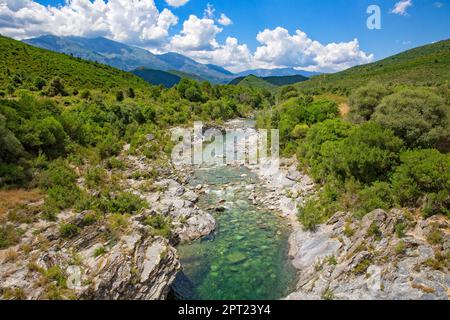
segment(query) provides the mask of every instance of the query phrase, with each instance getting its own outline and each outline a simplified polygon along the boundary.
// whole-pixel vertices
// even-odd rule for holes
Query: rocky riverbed
[[[18,245],[0,251],[0,295],[5,299],[137,299],[143,300],[156,299],[165,299],[175,278],[181,267],[175,246],[179,243],[192,241],[210,234],[216,227],[215,219],[209,214],[199,209],[196,204],[199,191],[186,185],[187,175],[175,170],[166,161],[166,167],[159,170],[159,177],[152,183],[145,177],[139,177],[135,172],[149,172],[156,164],[143,157],[128,156],[126,146],[123,154],[119,158],[127,167],[120,172],[120,185],[126,191],[136,195],[146,202],[148,208],[130,217],[124,216],[117,219],[106,218],[93,220],[93,211],[78,212],[70,210],[59,213],[55,222],[39,218],[30,223],[15,224],[10,221],[6,224],[21,230],[22,235]],[[156,215],[170,217],[173,228],[170,239],[151,235],[149,228],[145,223],[146,218]],[[61,234],[62,225],[68,225],[77,230],[77,235],[68,239]],[[26,204],[27,211],[39,211],[43,202]],[[81,188],[85,187],[84,179],[78,181]]]
[[[8,226],[20,230],[21,238],[16,245],[0,251],[0,294],[3,299],[166,299],[173,283],[183,268],[176,248],[190,248],[194,251],[215,238],[208,237],[217,230],[227,235],[213,258],[225,256],[224,262],[207,265],[210,282],[222,288],[220,281],[228,281],[231,287],[235,286],[234,275],[245,274],[245,270],[261,272],[262,278],[255,277],[255,286],[262,288],[259,297],[268,297],[272,284],[256,283],[264,279],[277,282],[277,272],[284,269],[284,260],[294,267],[297,277],[283,279],[283,286],[290,287],[289,281],[293,281],[291,292],[284,298],[293,300],[320,299],[448,299],[450,283],[449,271],[450,227],[448,219],[438,216],[426,219],[413,210],[397,209],[389,211],[376,210],[358,221],[350,212],[339,212],[314,232],[304,231],[297,219],[298,210],[309,197],[314,197],[317,187],[309,177],[301,172],[295,159],[281,159],[279,171],[267,176],[260,167],[235,163],[227,166],[241,183],[211,184],[191,181],[197,168],[190,166],[174,167],[168,159],[161,163],[127,154],[128,145],[119,159],[125,163],[125,168],[121,169],[119,182],[125,191],[135,194],[147,203],[147,208],[122,220],[114,221],[108,218],[92,220],[92,211],[75,212],[71,210],[60,212],[55,222],[38,218],[27,222],[7,222]],[[157,214],[171,219],[172,229],[169,239],[152,235],[145,220]],[[223,128],[243,128],[245,133],[254,134],[247,121],[237,120],[227,123]],[[81,231],[71,238],[61,237],[61,224],[74,226]],[[29,212],[39,213],[43,201],[32,201],[24,205]],[[135,172],[149,172],[156,167],[159,175],[149,183],[148,178]],[[249,234],[240,234],[241,229],[233,229],[242,223],[254,224],[257,228],[248,228]],[[256,256],[239,254],[239,250],[250,250],[253,247]],[[230,271],[230,275],[221,280],[219,271],[224,268]],[[256,241],[260,229],[271,235]],[[232,225],[231,230],[220,230],[220,223]],[[242,199],[235,201],[226,197],[237,193]],[[289,228],[277,227],[282,225],[274,216],[284,220]],[[253,217],[264,217],[271,225],[259,225],[264,222]],[[224,290],[220,297],[237,297]],[[251,215],[245,217],[237,210],[251,211]],[[262,243],[277,236],[277,243]],[[85,180],[79,179],[78,185],[85,189]],[[216,221],[214,216],[232,220]],[[228,241],[228,235],[237,237],[232,242]],[[243,247],[233,248],[240,241]],[[215,200],[205,206],[205,200]],[[283,260],[279,265],[274,259]],[[288,252],[284,252],[284,241]],[[273,249],[278,247],[279,255]]]
[[[258,166],[247,166],[260,177],[268,191],[264,194],[255,194],[252,200],[262,202],[266,207],[290,221],[292,231],[289,241],[289,253],[299,278],[295,291],[285,298],[290,300],[345,299],[366,299],[370,300],[395,299],[417,299],[448,300],[450,293],[449,259],[450,255],[450,224],[447,218],[440,216],[425,219],[416,211],[404,209],[396,209],[389,211],[377,210],[367,215],[361,220],[355,218],[351,212],[337,212],[326,224],[318,226],[315,232],[304,231],[297,219],[298,208],[304,205],[306,199],[314,196],[316,187],[311,179],[299,170],[296,159],[281,159],[279,171],[267,176]],[[245,122],[237,120],[228,124],[229,127],[242,127]],[[256,134],[253,130],[244,129],[248,135]]]

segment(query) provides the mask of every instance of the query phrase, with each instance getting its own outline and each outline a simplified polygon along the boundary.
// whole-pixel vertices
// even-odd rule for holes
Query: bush
[[[449,208],[450,180],[450,156],[442,154],[438,150],[431,149],[429,150],[424,150],[408,151],[400,154],[401,164],[394,173],[391,180],[394,192],[398,202],[403,206],[411,205],[413,206],[420,205],[424,202],[427,203],[427,215],[438,213],[448,213]]]
[[[356,212],[357,216],[361,217],[368,213],[369,213],[376,209],[382,209],[387,210],[391,208],[393,204],[393,200],[391,188],[389,183],[385,182],[376,182],[370,186],[365,188],[358,192],[357,196],[358,202],[356,206],[357,210]]]
[[[365,86],[358,89],[350,96],[349,103],[351,111],[350,112],[350,116],[354,122],[366,121],[370,120],[376,108],[380,103],[383,98],[389,94],[388,89],[383,85],[375,82],[371,82]]]
[[[125,214],[135,214],[146,206],[146,203],[139,196],[129,193],[123,192],[112,198],[103,200],[102,207],[103,211],[108,213]]]
[[[171,223],[172,223],[170,219],[166,218],[161,215],[154,215],[156,216],[151,216],[147,217],[145,221],[145,225],[149,226],[151,229],[151,235],[155,237],[160,236],[168,239],[172,236]]]
[[[373,116],[373,120],[386,128],[393,130],[396,135],[404,140],[407,146],[411,148],[418,147],[431,147],[435,146],[437,142],[448,134],[449,119],[448,118],[449,108],[441,97],[425,89],[408,89],[386,97],[377,108]]]
[[[62,78],[56,77],[54,78],[53,78],[50,84],[46,94],[50,97],[54,97],[59,95],[63,96],[67,96],[68,94],[65,89]]]
[[[62,224],[60,227],[60,235],[64,238],[72,238],[79,234],[80,230],[77,226],[73,224],[68,223],[66,224]]]
[[[3,249],[7,248],[18,243],[20,239],[20,233],[19,233],[17,228],[11,225],[1,225],[0,228],[0,250]]]
[[[369,184],[379,180],[383,181],[387,179],[390,171],[398,164],[399,158],[398,154],[403,145],[402,140],[396,137],[392,131],[384,129],[378,124],[372,122],[368,122],[352,129],[349,133],[348,137],[340,141],[334,142],[327,142],[322,145],[320,153],[321,157],[318,162],[316,171],[326,174],[331,174],[345,181],[348,179],[355,179],[360,182],[365,184]]]

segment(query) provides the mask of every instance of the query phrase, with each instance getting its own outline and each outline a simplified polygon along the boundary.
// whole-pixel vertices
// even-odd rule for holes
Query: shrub
[[[96,258],[103,255],[107,253],[107,251],[105,247],[102,246],[98,248],[94,251],[94,257]]]
[[[56,77],[54,78],[53,78],[47,90],[47,92],[46,94],[50,97],[58,96],[59,95],[63,96],[67,96],[68,94],[65,89],[62,78]]]
[[[80,230],[81,229],[77,226],[73,224],[69,223],[65,224],[62,224],[60,227],[60,235],[65,238],[70,238],[74,237],[79,234]]]
[[[171,224],[172,223],[170,219],[166,218],[161,215],[156,215],[152,216],[146,217],[145,224],[151,228],[151,235],[155,237],[158,236],[164,237],[169,239],[172,235]]]
[[[389,183],[385,182],[375,182],[374,184],[359,191],[357,195],[358,201],[356,205],[357,210],[356,212],[357,216],[361,217],[368,213],[369,213],[376,209],[382,209],[386,210],[391,208],[393,204],[393,200],[391,188]]]
[[[351,111],[350,112],[350,116],[354,122],[366,121],[370,120],[376,108],[380,103],[384,97],[388,95],[389,93],[388,89],[383,85],[375,82],[371,82],[365,86],[358,89],[350,96],[349,103]]]
[[[444,212],[449,210],[448,206],[449,202],[448,196],[450,192],[450,157],[441,153],[436,150],[433,149],[429,150],[408,151],[400,154],[401,165],[397,167],[391,179],[393,190],[398,202],[403,206],[412,205],[421,205],[424,200],[428,200],[428,214],[438,213],[434,209],[442,208]]]
[[[129,193],[123,192],[112,198],[103,201],[103,211],[112,213],[123,214],[132,214],[136,213],[147,205],[145,203],[139,196]]]
[[[384,127],[393,130],[395,134],[404,140],[407,146],[412,147],[433,147],[439,140],[447,135],[449,122],[448,115],[448,108],[442,98],[428,90],[422,89],[408,89],[394,94],[385,98],[377,108],[372,119]]]
[[[347,138],[337,142],[327,142],[323,144],[320,153],[322,158],[319,161],[318,165],[323,173],[337,176],[344,181],[348,179],[354,179],[365,184],[373,183],[374,181],[387,179],[389,172],[398,164],[399,158],[398,154],[403,145],[401,139],[395,137],[392,131],[384,129],[378,124],[372,122],[368,122],[352,129]]]
[[[4,249],[9,247],[18,243],[20,239],[20,234],[18,230],[14,226],[10,225],[1,225],[0,228],[0,249]]]

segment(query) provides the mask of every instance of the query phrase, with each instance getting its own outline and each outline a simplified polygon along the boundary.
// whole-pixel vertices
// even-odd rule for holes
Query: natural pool
[[[229,167],[228,166],[197,170],[192,178],[191,184],[195,186],[200,184],[209,186],[208,192],[200,198],[199,206],[205,209],[212,207],[223,207],[225,211],[215,214],[218,225],[217,232],[208,238],[189,245],[183,245],[178,248],[184,272],[179,275],[173,287],[178,299],[221,300],[246,300],[250,299],[263,300],[279,299],[293,291],[296,277],[296,273],[287,254],[288,246],[289,227],[285,221],[272,212],[253,204],[249,197],[253,192],[260,193],[265,192],[256,175],[245,168]]]

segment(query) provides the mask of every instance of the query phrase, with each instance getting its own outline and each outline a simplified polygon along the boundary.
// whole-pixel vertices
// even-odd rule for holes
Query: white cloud
[[[234,37],[227,37],[224,43],[219,43],[217,36],[224,30],[218,25],[227,26],[233,22],[224,13],[216,20],[214,7],[208,4],[203,19],[191,14],[184,23],[181,32],[172,36],[170,32],[171,27],[178,23],[178,18],[168,9],[158,10],[153,0],[69,0],[63,5],[57,7],[51,6],[43,6],[31,0],[0,0],[0,33],[9,36],[20,39],[49,34],[64,36],[72,35],[88,37],[103,36],[124,43],[141,46],[158,53],[174,51],[184,54],[201,62],[217,64],[236,72],[252,68],[265,68],[286,67],[325,72],[338,71],[356,65],[373,61],[373,56],[361,50],[357,39],[348,42],[324,44],[309,38],[304,32],[298,30],[292,35],[285,28],[266,29],[256,36],[260,44],[253,54],[246,44],[242,44]],[[174,4],[184,2],[181,0],[166,0]]]
[[[189,19],[183,23],[183,28],[180,34],[174,36],[171,41],[171,46],[176,50],[183,51],[199,51],[210,50],[219,46],[216,40],[216,35],[222,31],[222,29],[215,25],[214,19],[204,18],[201,19],[194,15],[190,15]]]
[[[374,57],[360,50],[358,40],[354,39],[353,41],[340,43],[332,43],[325,45],[311,39],[301,30],[297,30],[296,34],[292,35],[284,28],[279,27],[273,30],[266,29],[258,34],[257,39],[263,46],[258,47],[254,55],[254,65],[266,67],[290,67],[307,69],[311,71],[338,71],[360,64],[372,62]]]
[[[232,24],[233,24],[233,22],[229,17],[222,13],[219,20],[218,19],[218,23],[224,26],[228,26]]]
[[[178,19],[168,8],[159,13],[153,0],[142,1],[138,0],[93,0],[70,0],[60,7],[44,6],[29,0],[0,0],[0,33],[19,39],[37,36],[44,34],[52,34],[62,36],[72,35],[89,37],[102,36],[131,44],[139,44],[149,46],[158,46],[168,38],[170,27],[178,23]]]
[[[188,2],[190,1],[188,0],[165,0],[165,1],[169,6],[176,7],[176,8],[179,7],[183,6]]]
[[[433,5],[435,8],[439,9],[443,7],[444,5],[444,3],[440,2],[434,2]]]
[[[247,45],[243,44],[239,44],[237,39],[232,37],[228,37],[223,45],[218,45],[215,49],[207,51],[198,51],[186,52],[185,54],[198,61],[203,63],[207,63],[219,65],[233,72],[237,72],[248,69],[253,68],[253,57]]]
[[[412,0],[402,0],[398,2],[397,2],[391,12],[392,13],[405,16],[406,14],[407,16],[407,9],[413,5],[413,4]]]

